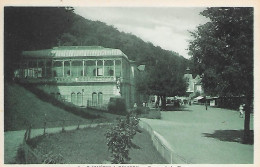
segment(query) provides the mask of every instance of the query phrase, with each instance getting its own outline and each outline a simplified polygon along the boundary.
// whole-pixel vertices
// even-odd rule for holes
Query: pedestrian
[[[239,106],[240,118],[243,118],[243,113],[244,115],[243,109],[244,111],[244,105],[242,104]]]
[[[207,108],[207,101],[205,101],[205,106],[207,111],[208,106]]]

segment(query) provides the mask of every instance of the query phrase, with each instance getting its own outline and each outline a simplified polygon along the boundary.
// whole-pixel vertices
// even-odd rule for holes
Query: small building
[[[120,96],[124,98],[128,108],[133,107],[133,103],[137,103],[137,95],[135,87],[135,76],[138,75],[138,69],[134,61],[129,60],[127,56],[119,49],[106,48],[99,46],[63,46],[59,47],[55,47],[51,49],[28,51],[23,51],[21,56],[20,68],[16,70],[15,75],[19,82],[26,84],[33,84],[44,91],[55,96],[56,97],[72,103],[79,106],[102,106],[104,107],[108,104],[110,97]]]

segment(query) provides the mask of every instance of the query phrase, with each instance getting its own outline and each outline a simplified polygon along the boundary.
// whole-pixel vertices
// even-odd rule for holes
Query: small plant
[[[138,127],[139,119],[135,117],[130,117],[129,113],[125,119],[119,118],[117,124],[109,130],[106,132],[106,136],[108,149],[112,154],[112,163],[115,164],[121,164],[126,163],[131,160],[130,159],[129,155],[129,151],[131,148],[135,148],[136,146],[132,141],[133,137],[135,136],[136,132],[139,132]]]

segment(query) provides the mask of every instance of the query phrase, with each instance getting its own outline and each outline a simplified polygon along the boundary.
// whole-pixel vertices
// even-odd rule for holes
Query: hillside
[[[92,120],[85,119],[74,115],[55,106],[49,103],[39,100],[35,95],[24,88],[16,84],[12,84],[8,83],[9,84],[5,84],[4,101],[4,131],[9,131],[25,129],[32,123],[33,128],[42,128],[45,120],[50,121],[47,123],[47,127],[53,127],[62,125],[60,120],[71,120],[67,122],[66,121],[66,125],[75,125],[79,120],[83,123],[90,123]]]
[[[177,53],[173,51],[168,51],[143,40],[132,34],[121,32],[112,26],[109,26],[102,22],[98,21],[92,21],[84,18],[74,13],[73,8],[41,7],[5,7],[4,12],[5,15],[4,20],[4,38],[5,76],[10,79],[20,59],[21,51],[28,50],[46,49],[58,46],[101,46],[109,48],[116,48],[121,50],[132,60],[136,61],[137,64],[145,64],[148,66],[154,66],[157,62],[166,59],[177,63],[171,66],[177,69],[180,73],[184,73],[188,63],[188,61]]]

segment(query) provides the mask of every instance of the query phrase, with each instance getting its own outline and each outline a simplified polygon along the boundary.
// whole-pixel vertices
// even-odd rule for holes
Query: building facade
[[[19,69],[15,71],[15,77],[21,82],[27,84],[34,84],[39,88],[52,95],[65,101],[67,101],[79,106],[101,106],[105,107],[108,104],[110,97],[120,96],[124,98],[128,108],[131,108],[136,102],[135,75],[138,75],[138,70],[134,62],[128,59],[128,58],[121,50],[117,49],[106,48],[99,46],[65,46],[61,47],[55,47],[51,49],[28,51],[22,51],[22,58]]]

